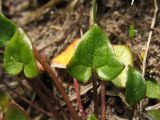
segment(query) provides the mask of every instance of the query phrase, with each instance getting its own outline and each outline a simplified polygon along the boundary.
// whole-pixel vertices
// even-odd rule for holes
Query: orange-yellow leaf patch
[[[64,68],[66,68],[66,66],[69,62],[71,58],[75,51],[75,47],[76,47],[80,39],[78,38],[76,39],[63,51],[57,56],[51,60],[51,67]]]

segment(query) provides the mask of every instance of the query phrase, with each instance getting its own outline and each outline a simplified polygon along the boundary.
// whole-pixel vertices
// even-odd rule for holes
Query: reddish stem
[[[105,81],[101,81],[101,120],[105,120],[106,110],[105,96]]]
[[[73,120],[79,120],[79,119],[74,109],[73,108],[73,107],[70,101],[69,100],[68,96],[66,94],[65,89],[62,85],[62,84],[55,74],[52,69],[46,61],[40,54],[36,49],[36,48],[33,47],[33,51],[35,56],[40,63],[44,68],[55,84],[55,85],[64,99],[65,102],[71,114]]]
[[[92,71],[92,75],[93,89],[93,93],[94,107],[94,113],[96,116],[97,118],[98,116],[98,99],[97,90],[97,86],[96,75],[95,71]]]
[[[79,109],[82,119],[82,120],[86,120],[87,119],[86,116],[83,106],[81,101],[80,94],[78,81],[76,79],[72,79],[74,80],[74,90],[75,88],[77,102]]]

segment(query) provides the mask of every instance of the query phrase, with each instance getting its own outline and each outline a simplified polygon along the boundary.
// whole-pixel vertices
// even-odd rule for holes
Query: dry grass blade
[[[25,25],[30,23],[40,18],[41,17],[53,8],[56,4],[60,2],[62,0],[50,0],[50,1],[46,3],[46,4],[39,8],[29,14],[24,18],[24,22],[21,24]]]
[[[142,76],[145,77],[146,63],[148,52],[151,41],[152,36],[153,32],[152,30],[154,29],[155,24],[157,16],[158,11],[158,7],[157,0],[153,0],[154,2],[154,8],[155,6],[154,15],[152,19],[151,25],[150,29],[151,27],[151,29],[149,33],[148,40],[147,41],[146,48],[144,56],[143,64],[142,69]],[[142,111],[142,100],[140,103],[140,111]]]

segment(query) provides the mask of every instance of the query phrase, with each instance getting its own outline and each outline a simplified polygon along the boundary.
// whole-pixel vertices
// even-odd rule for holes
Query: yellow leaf
[[[69,62],[71,58],[75,51],[75,49],[80,39],[81,38],[78,38],[76,39],[63,51],[57,56],[51,60],[51,67],[64,68],[66,68],[66,66]]]

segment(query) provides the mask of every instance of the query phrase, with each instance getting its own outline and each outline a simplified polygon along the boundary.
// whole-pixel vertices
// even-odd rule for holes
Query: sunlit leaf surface
[[[153,120],[160,120],[160,110],[152,110],[148,112],[148,114],[152,119]]]
[[[113,48],[116,55],[119,61],[120,61],[125,64],[125,69],[119,74],[121,75],[119,75],[114,79],[112,81],[114,84],[115,85],[118,87],[120,87],[124,88],[126,86],[127,76],[128,65],[133,66],[133,56],[131,51],[129,47],[125,45],[114,45]]]
[[[157,83],[152,81],[148,81],[146,82],[147,88],[146,96],[150,98],[160,99],[160,84]]]

